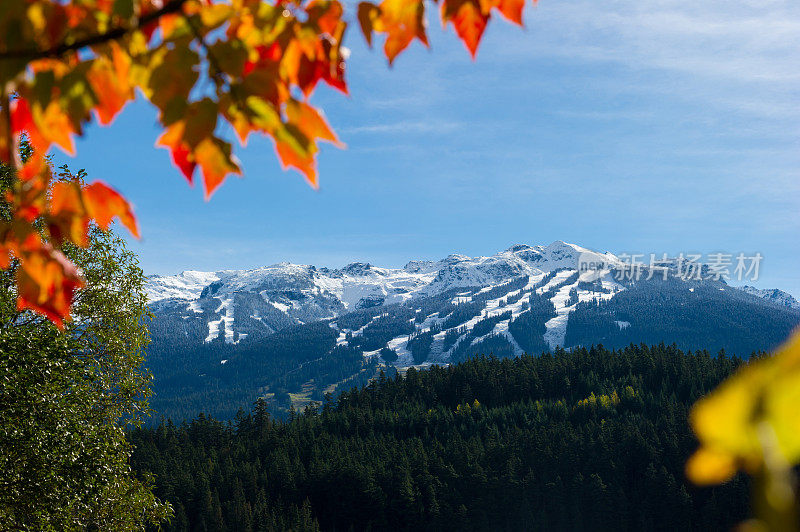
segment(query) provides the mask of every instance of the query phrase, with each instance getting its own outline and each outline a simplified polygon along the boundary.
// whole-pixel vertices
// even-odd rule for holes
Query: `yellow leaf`
[[[729,453],[723,452],[718,452],[705,448],[701,448],[689,459],[686,465],[686,471],[687,477],[697,484],[702,485],[709,485],[718,484],[727,481],[735,474],[737,469],[735,461]]]
[[[231,123],[241,143],[244,147],[247,143],[249,134],[254,131],[258,131],[266,134],[270,134],[279,128],[283,127],[279,113],[269,102],[257,96],[248,96],[245,102],[244,109],[240,109],[239,106],[233,103],[229,103],[225,109],[225,118]]]
[[[384,0],[377,6],[368,2],[361,2],[358,7],[358,18],[363,34],[371,47],[373,31],[387,34],[386,40],[384,44],[384,51],[391,65],[397,55],[401,52],[417,37],[426,47],[428,44],[424,16],[425,5],[421,0]]]
[[[690,422],[701,443],[701,448],[687,466],[687,473],[694,482],[702,483],[712,476],[701,474],[712,469],[712,455],[717,465],[726,460],[740,465],[750,472],[758,471],[772,452],[782,460],[794,464],[800,460],[800,351],[800,332],[798,332],[771,357],[751,362],[723,383],[712,393],[695,404],[690,415]],[[770,438],[765,440],[765,426],[769,429]]]
[[[208,29],[216,28],[226,22],[234,13],[234,9],[232,6],[223,4],[212,4],[210,5],[204,5],[201,10],[200,13],[201,20],[204,26]]]

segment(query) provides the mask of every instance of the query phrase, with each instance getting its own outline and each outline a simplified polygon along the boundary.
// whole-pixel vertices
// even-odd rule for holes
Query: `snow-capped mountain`
[[[397,353],[396,365],[407,366],[420,361],[410,351],[411,335],[431,335],[428,362],[447,362],[468,338],[471,345],[479,345],[488,338],[503,337],[517,355],[535,345],[522,345],[512,332],[512,323],[541,299],[548,306],[543,323],[543,348],[553,349],[564,344],[570,315],[582,303],[606,301],[635,284],[634,280],[622,281],[625,264],[612,253],[601,253],[559,240],[546,246],[515,245],[492,256],[475,257],[453,254],[438,261],[413,261],[398,269],[384,268],[365,263],[353,263],[338,269],[283,263],[256,269],[209,272],[187,271],[174,276],[153,276],[146,287],[152,307],[161,319],[180,317],[186,337],[190,329],[199,332],[197,341],[235,344],[249,337],[253,340],[292,326],[324,320],[340,334],[339,343],[355,344],[351,338],[360,336],[369,325],[383,316],[379,309],[399,306],[414,313],[409,319],[415,326],[397,328],[397,335],[377,345],[367,341],[365,353],[372,356],[385,347]],[[779,290],[761,290],[745,286],[740,291],[781,307],[799,309],[800,304],[788,294]],[[368,309],[370,320],[354,328],[341,325],[337,318]],[[602,264],[602,270],[586,270],[586,264]],[[471,334],[478,323],[482,324],[479,336]],[[623,329],[628,320],[614,320]],[[462,321],[455,317],[462,314],[466,316]],[[718,290],[728,287],[722,283]]]
[[[558,316],[549,327],[548,340],[553,347],[562,343],[566,316],[577,301],[566,304],[571,289],[577,289],[580,279],[571,277],[577,270],[579,261],[593,258],[607,264],[620,265],[620,261],[610,253],[600,254],[575,245],[559,241],[546,246],[516,245],[493,256],[475,258],[453,254],[437,262],[413,261],[398,269],[383,268],[363,263],[352,263],[340,269],[317,268],[313,266],[284,263],[245,271],[225,270],[214,272],[187,271],[174,276],[153,276],[146,287],[152,307],[160,314],[180,315],[184,319],[202,319],[207,326],[206,343],[221,337],[228,343],[236,343],[250,335],[263,336],[292,325],[333,318],[357,310],[434,297],[455,289],[475,289],[456,297],[460,303],[470,303],[474,292],[486,291],[524,276],[528,277],[527,285],[517,289],[519,295],[532,293],[536,285],[549,273],[559,271],[558,275],[536,290],[542,293],[557,285],[559,289],[552,297]],[[522,304],[498,305],[499,297],[486,302],[486,317],[511,310],[513,318],[522,311]],[[599,282],[609,295],[624,288],[610,278]],[[597,296],[596,292],[580,288],[577,300],[586,300]],[[433,325],[437,320],[432,317],[428,325]],[[500,323],[497,331],[504,330]]]
[[[760,289],[750,286],[742,286],[739,289],[749,294],[762,298],[778,305],[794,309],[800,309],[800,302],[788,293],[778,289]]]
[[[702,280],[684,278],[675,260],[666,260],[636,274],[618,257],[559,241],[546,246],[516,245],[489,257],[472,257],[454,254],[437,261],[413,261],[400,268],[385,268],[358,262],[336,269],[286,263],[249,270],[193,271],[150,279],[147,289],[156,318],[151,322],[150,366],[156,378],[154,405],[180,417],[190,411],[181,406],[233,415],[239,405],[264,396],[280,411],[368,381],[384,369],[455,363],[483,353],[501,357],[599,344],[618,349],[633,344],[673,343],[683,350],[703,349],[747,356],[753,352],[774,349],[800,322],[798,302],[780,290],[738,289],[704,275]]]

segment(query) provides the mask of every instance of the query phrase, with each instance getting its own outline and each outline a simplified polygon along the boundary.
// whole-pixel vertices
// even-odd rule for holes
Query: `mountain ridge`
[[[265,397],[275,412],[288,413],[291,406],[299,408],[375,378],[380,372],[455,363],[483,354],[502,358],[600,344],[613,349],[635,344],[675,344],[680,350],[724,351],[744,357],[776,348],[800,322],[800,309],[792,307],[793,298],[781,291],[738,289],[712,277],[706,268],[701,279],[684,278],[675,259],[666,260],[633,276],[620,257],[557,241],[547,246],[516,245],[489,257],[474,257],[452,254],[438,261],[410,261],[402,268],[384,268],[360,261],[336,269],[285,263],[247,270],[187,271],[176,276],[152,277],[147,287],[155,317],[150,326],[152,341],[147,353],[155,379],[153,405],[174,418],[192,417],[202,410],[226,418],[258,397]]]
[[[577,303],[610,298],[626,287],[610,275],[614,268],[624,269],[625,263],[611,252],[599,252],[558,240],[546,246],[517,244],[490,256],[471,257],[453,253],[437,261],[411,260],[401,268],[386,268],[363,262],[354,262],[335,269],[286,262],[245,270],[228,269],[211,272],[188,270],[173,276],[152,276],[145,288],[152,306],[158,311],[180,312],[185,320],[201,316],[206,319],[207,333],[202,341],[210,342],[221,336],[228,343],[236,343],[252,335],[270,334],[291,325],[298,325],[319,320],[332,320],[349,312],[407,302],[414,299],[435,297],[454,289],[479,289],[485,291],[528,275],[529,285],[518,288],[520,294],[531,292],[534,285],[552,272],[556,272],[557,281],[536,288],[541,293],[555,292],[549,295],[556,314],[546,323],[545,339],[549,349],[562,346],[569,316]],[[790,295],[778,289],[764,290],[747,286],[736,289],[777,305],[800,310],[800,304]],[[496,305],[497,301],[488,301],[480,317],[490,318],[501,312],[511,312],[511,320],[526,310],[522,305]],[[579,265],[592,260],[603,263],[607,269],[599,280],[594,272],[578,271]],[[517,354],[524,351],[508,332],[508,324],[499,323],[492,333],[506,335]],[[471,302],[471,294],[452,300],[460,304]],[[385,347],[404,349],[398,341]],[[470,327],[477,323],[474,315],[465,325]],[[444,332],[438,332],[437,340],[441,340]],[[594,282],[595,286],[587,287],[587,282]],[[569,277],[570,284],[562,284]]]
[[[245,270],[223,270],[208,272],[189,270],[173,276],[153,276],[145,287],[152,306],[160,310],[166,307],[174,309],[185,304],[186,314],[209,314],[217,319],[209,320],[205,341],[213,341],[223,330],[226,342],[235,343],[256,331],[257,325],[237,323],[235,307],[244,294],[250,294],[249,304],[256,312],[248,316],[264,326],[263,332],[270,333],[285,327],[287,323],[300,324],[315,320],[335,318],[343,313],[371,307],[400,303],[419,297],[433,297],[455,288],[480,288],[500,285],[516,277],[526,275],[540,278],[551,271],[562,269],[576,269],[579,257],[588,255],[615,264],[621,264],[618,258],[607,252],[602,254],[557,240],[548,246],[515,245],[492,256],[469,257],[465,255],[452,254],[438,261],[410,261],[402,268],[385,268],[362,262],[355,262],[338,269],[334,269],[283,262],[268,266]],[[269,319],[265,314],[274,315],[273,310],[283,313],[289,320]]]

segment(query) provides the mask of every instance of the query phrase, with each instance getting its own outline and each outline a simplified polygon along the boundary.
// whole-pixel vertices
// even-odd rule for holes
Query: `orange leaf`
[[[51,101],[43,111],[34,106],[34,119],[40,129],[46,136],[50,142],[56,144],[64,151],[71,156],[75,156],[75,147],[71,136],[73,132],[72,124],[67,114],[63,112],[59,103],[55,101]]]
[[[411,42],[415,38],[419,39],[424,45],[429,46],[425,30],[424,13],[424,2],[420,0],[384,0],[380,5],[381,14],[380,24],[376,24],[376,29],[388,33],[384,47],[384,51],[391,65],[398,54],[404,50]]]
[[[22,182],[26,182],[44,175],[49,169],[49,167],[41,152],[34,151],[33,155],[25,163],[18,173],[18,177]]]
[[[98,105],[94,108],[99,121],[102,125],[109,125],[121,110],[134,96],[129,80],[130,58],[123,53],[116,42],[111,44],[113,62],[102,56],[94,60],[91,68],[87,74],[87,78],[97,99]]]
[[[292,144],[295,144],[286,140],[281,136],[276,136],[276,149],[283,169],[293,167],[300,171],[306,178],[313,188],[318,188],[318,179],[316,166],[316,162],[314,156],[315,149],[312,145],[307,151],[300,151]]]
[[[289,121],[295,125],[307,138],[312,139],[318,138],[330,142],[343,149],[345,144],[341,143],[323,117],[315,108],[306,103],[292,99],[287,102],[286,110]]]
[[[12,104],[12,125],[15,134],[25,130],[33,147],[46,154],[50,147],[54,143],[67,153],[74,156],[75,152],[74,144],[71,136],[74,131],[70,120],[57,101],[51,101],[44,110],[37,103],[31,108],[25,99],[19,98]]]
[[[209,1],[200,11],[200,15],[203,26],[207,29],[212,29],[222,25],[229,20],[234,13],[234,6],[223,4],[214,4]]]
[[[241,171],[235,157],[231,153],[231,145],[211,136],[201,141],[194,150],[194,156],[197,163],[201,168],[206,200],[208,200],[213,193],[230,173],[241,175]]]
[[[61,181],[52,185],[51,194],[50,211],[47,217],[47,224],[51,239],[55,245],[60,246],[66,241],[70,241],[84,248],[88,243],[89,218],[81,198],[80,186],[77,182]]]
[[[442,5],[442,19],[444,23],[452,22],[459,37],[464,43],[467,48],[474,59],[482,36],[489,19],[489,14],[484,12],[480,5],[471,0],[446,0]]]
[[[164,15],[158,19],[159,25],[163,38],[168,39],[171,35],[175,29],[178,23],[181,22],[180,15],[172,13]]]
[[[80,270],[66,258],[63,253],[37,238],[29,238],[17,255],[20,260],[20,267],[17,272],[18,299],[17,306],[19,310],[30,309],[45,315],[59,328],[63,328],[64,322],[70,315],[70,307],[75,291],[83,286]]]
[[[522,25],[522,15],[526,0],[495,0],[495,7],[499,10],[502,15],[510,21],[519,25]]]
[[[360,3],[358,7],[358,18],[361,29],[367,42],[371,47],[373,32],[383,33],[387,35],[384,45],[384,52],[391,65],[396,57],[417,37],[424,45],[428,46],[424,17],[424,2],[420,0],[383,0],[379,6],[366,2]]]
[[[101,228],[107,230],[114,217],[117,217],[124,226],[136,237],[140,237],[138,225],[131,206],[124,197],[101,181],[97,181],[83,188],[83,199],[89,216],[94,219]]]

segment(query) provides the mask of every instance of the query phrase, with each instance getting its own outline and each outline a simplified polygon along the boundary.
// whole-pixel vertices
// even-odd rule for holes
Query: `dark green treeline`
[[[158,496],[171,502],[176,512],[168,530],[490,530],[725,530],[747,517],[748,484],[743,476],[717,488],[696,489],[683,476],[684,462],[697,445],[686,422],[690,405],[736,369],[742,360],[704,352],[684,353],[672,346],[655,347],[633,346],[615,352],[596,347],[546,355],[504,359],[481,357],[448,367],[434,367],[425,371],[409,370],[405,377],[381,378],[363,388],[342,394],[336,402],[329,400],[318,410],[309,410],[284,423],[271,418],[261,402],[248,414],[240,413],[231,425],[202,416],[190,423],[133,431],[130,437],[136,448],[132,463],[137,470],[156,474]]]

